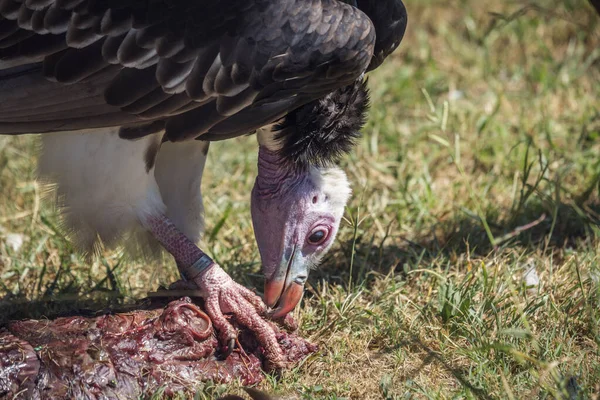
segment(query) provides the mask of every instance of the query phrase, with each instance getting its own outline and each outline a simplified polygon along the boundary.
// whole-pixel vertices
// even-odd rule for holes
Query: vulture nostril
[[[307,278],[307,276],[303,275],[299,275],[301,276],[297,276],[294,280],[295,283],[302,285],[306,282]]]
[[[312,199],[312,203],[315,204],[318,202],[318,197],[316,196],[315,195]]]

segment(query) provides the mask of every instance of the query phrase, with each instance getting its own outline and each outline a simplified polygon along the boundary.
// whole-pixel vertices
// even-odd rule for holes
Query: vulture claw
[[[234,349],[236,340],[232,338],[233,339],[229,339],[228,345],[224,354],[223,353],[223,358],[225,359],[229,357],[232,353]]]
[[[237,322],[253,331],[264,351],[267,369],[278,369],[284,366],[284,357],[276,336],[275,331],[271,324],[261,317],[266,313],[266,306],[258,296],[248,289],[238,284],[217,264],[214,264],[203,273],[194,279],[194,283],[198,286],[204,295],[206,311],[219,334],[220,342],[227,345],[224,357],[228,357],[234,349],[237,332],[225,316],[224,313],[232,314]]]

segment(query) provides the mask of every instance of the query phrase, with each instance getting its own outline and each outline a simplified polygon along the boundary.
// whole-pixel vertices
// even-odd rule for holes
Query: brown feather
[[[183,83],[189,75],[194,65],[195,64],[191,61],[184,63],[180,63],[164,58],[158,62],[156,76],[158,83],[169,93],[175,92],[172,89]]]
[[[56,6],[63,9],[67,10],[71,10],[75,8],[77,6],[85,1],[86,0],[55,0]]]
[[[155,47],[156,41],[168,31],[163,24],[157,24],[138,30],[136,36],[136,42],[138,46],[149,49]]]
[[[98,16],[87,13],[73,13],[71,19],[71,25],[75,28],[83,30],[94,27],[101,20]]]
[[[119,128],[119,137],[124,139],[133,140],[138,139],[151,134],[159,132],[164,130],[164,121],[154,121],[154,122],[138,125],[126,126]]]
[[[249,106],[253,103],[259,92],[254,89],[250,87],[247,89],[232,97],[220,96],[217,100],[216,106],[219,114],[224,115],[230,116],[235,114],[240,111]]]
[[[202,49],[196,61],[188,79],[186,82],[186,91],[191,98],[201,101],[207,98],[207,94],[203,91],[203,84],[206,74],[210,68],[219,52],[219,48],[217,44],[213,44]]]
[[[123,35],[115,37],[109,37],[104,41],[102,49],[102,56],[108,63],[113,64],[119,64],[118,55],[118,51],[122,43],[126,36],[124,33]]]

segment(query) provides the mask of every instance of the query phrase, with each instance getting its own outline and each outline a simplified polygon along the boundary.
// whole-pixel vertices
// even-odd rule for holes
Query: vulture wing
[[[248,133],[283,116],[290,111],[352,82],[373,63],[375,49],[382,54],[393,50],[399,41],[386,39],[385,49],[376,49],[376,31],[371,18],[358,9],[337,0],[0,0],[0,134],[41,133],[122,125],[121,136],[133,138],[165,128],[168,140],[177,141],[195,138],[201,135],[208,140],[219,140]],[[371,9],[376,4],[403,4],[398,0],[372,1],[363,0]]]

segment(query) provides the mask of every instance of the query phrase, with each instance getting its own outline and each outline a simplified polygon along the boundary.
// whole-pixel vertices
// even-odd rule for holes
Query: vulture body
[[[235,332],[222,314],[227,311],[256,332],[274,366],[282,359],[274,334],[262,318],[267,307],[255,294],[232,281],[224,271],[196,246],[202,229],[201,179],[210,141],[227,139],[256,132],[259,144],[258,173],[252,195],[252,218],[266,278],[265,300],[275,318],[284,317],[300,300],[309,269],[317,265],[334,240],[350,190],[345,174],[334,165],[338,158],[350,149],[362,126],[369,101],[363,73],[375,68],[400,44],[406,25],[406,10],[400,0],[361,0],[345,2],[336,0],[0,0],[0,134],[42,133],[43,149],[40,165],[41,174],[56,182],[66,224],[78,246],[89,251],[98,243],[159,243],[174,257],[184,280],[204,291],[207,310],[222,338],[232,349]]]

